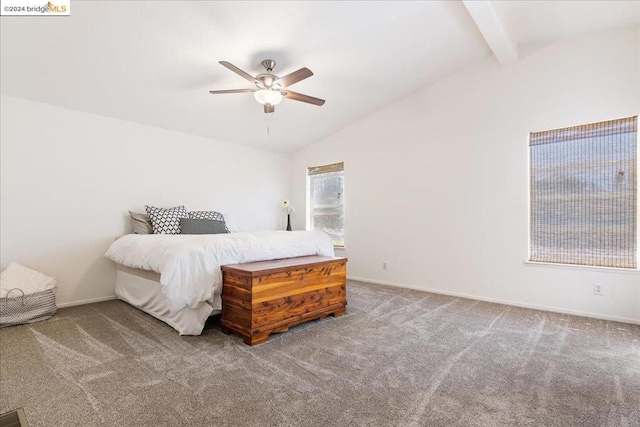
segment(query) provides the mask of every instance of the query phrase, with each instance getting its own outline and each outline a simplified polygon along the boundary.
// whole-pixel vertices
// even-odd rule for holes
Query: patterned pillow
[[[154,234],[180,234],[181,230],[180,227],[180,218],[189,218],[188,214],[184,206],[180,206],[168,209],[161,208],[150,206],[145,206],[146,211],[151,221]]]
[[[224,223],[224,227],[227,233],[231,233],[230,232],[225,222],[224,216],[220,213],[215,211],[192,211],[188,213],[188,217],[192,219],[203,219],[220,221]]]

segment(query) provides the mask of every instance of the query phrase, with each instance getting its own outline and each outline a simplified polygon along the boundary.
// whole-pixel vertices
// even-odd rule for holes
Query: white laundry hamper
[[[24,324],[37,322],[49,319],[56,313],[57,309],[55,301],[55,295],[52,290],[47,290],[26,295],[20,288],[15,288],[8,291],[5,298],[0,298],[0,328],[4,327]],[[9,295],[17,295],[12,297]]]

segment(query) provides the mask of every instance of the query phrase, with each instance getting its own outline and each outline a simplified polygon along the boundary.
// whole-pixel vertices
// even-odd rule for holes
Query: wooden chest
[[[221,318],[222,332],[226,334],[233,332],[240,334],[247,345],[254,345],[266,341],[271,332],[284,332],[292,326],[329,315],[340,316],[346,312],[346,268],[347,258],[340,258],[316,256],[303,257],[223,266],[222,314]]]

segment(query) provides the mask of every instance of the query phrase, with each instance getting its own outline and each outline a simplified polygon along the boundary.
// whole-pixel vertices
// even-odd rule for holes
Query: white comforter
[[[131,234],[117,239],[108,249],[105,256],[115,262],[129,267],[160,272],[162,289],[172,312],[178,312],[186,307],[195,308],[202,302],[210,299],[222,291],[222,274],[219,266],[225,265],[311,255],[334,256],[334,250],[331,239],[325,233],[310,231],[266,231],[266,232],[205,235],[141,235]]]

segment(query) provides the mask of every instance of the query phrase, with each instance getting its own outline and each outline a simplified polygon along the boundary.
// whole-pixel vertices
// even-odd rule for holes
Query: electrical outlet
[[[386,270],[388,269],[387,264],[386,262],[382,262],[382,270]]]
[[[599,296],[603,296],[604,294],[604,285],[603,285],[599,283],[594,283],[593,286],[593,291],[594,295]]]

